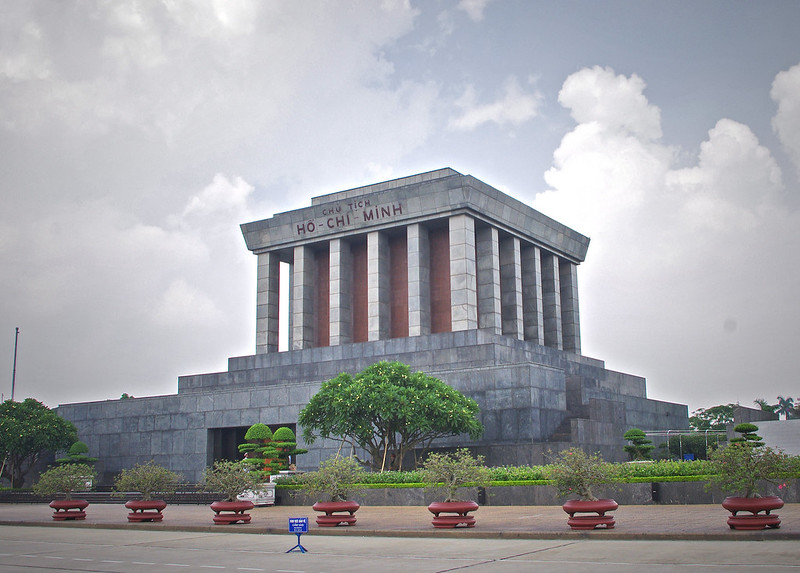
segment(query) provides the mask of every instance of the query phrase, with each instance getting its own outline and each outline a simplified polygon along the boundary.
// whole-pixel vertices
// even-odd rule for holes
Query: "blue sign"
[[[308,517],[303,517],[291,518],[288,519],[289,523],[289,533],[308,533]]]
[[[292,518],[288,518],[289,528],[289,532],[297,535],[297,544],[285,553],[296,551],[303,553],[308,551],[301,545],[301,535],[308,532],[308,517],[300,517]]]

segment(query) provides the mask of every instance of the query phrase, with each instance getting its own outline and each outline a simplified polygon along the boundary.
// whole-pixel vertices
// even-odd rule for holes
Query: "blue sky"
[[[587,261],[579,269],[584,353],[615,369],[647,377],[649,396],[697,407],[799,394],[793,351],[798,341],[800,110],[800,2],[389,1],[379,2],[0,2],[0,342],[0,390],[9,398],[15,326],[21,328],[16,397],[34,396],[48,404],[174,393],[177,375],[225,370],[227,357],[253,353],[256,260],[245,248],[237,225],[308,204],[312,196],[443,167],[473,175],[591,237]]]

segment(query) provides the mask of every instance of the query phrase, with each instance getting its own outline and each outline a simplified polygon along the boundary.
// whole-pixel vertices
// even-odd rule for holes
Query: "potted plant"
[[[463,487],[486,487],[490,481],[490,474],[484,463],[484,456],[473,457],[467,448],[461,448],[452,453],[430,453],[421,467],[421,478],[428,488],[445,488],[446,496],[444,501],[431,503],[427,508],[434,516],[432,521],[434,528],[454,528],[458,526],[474,527],[476,518],[468,513],[478,510],[479,505],[474,501],[457,499],[457,491]]]
[[[82,464],[91,465],[98,461],[98,458],[88,456],[89,449],[85,442],[77,441],[70,446],[66,456],[55,460],[55,463],[60,464]]]
[[[217,460],[211,468],[206,468],[201,486],[204,491],[221,493],[225,496],[224,500],[213,502],[210,507],[215,512],[214,523],[219,524],[250,523],[251,517],[247,512],[255,506],[251,501],[241,501],[236,498],[245,491],[255,489],[260,481],[257,475],[240,462],[227,460]]]
[[[153,499],[154,494],[173,495],[184,478],[181,475],[166,468],[155,464],[153,459],[143,464],[138,464],[130,469],[123,469],[116,477],[114,481],[114,488],[115,495],[123,495],[133,492],[141,493],[141,499],[136,500],[132,499],[125,502],[125,507],[132,511],[128,515],[128,521],[135,522],[149,521],[153,522],[162,521],[163,517],[162,511],[168,506],[163,499]]]
[[[631,461],[651,460],[651,453],[655,446],[652,445],[652,441],[647,438],[645,432],[638,428],[631,428],[624,434],[623,438],[631,443],[623,447],[624,451],[628,454]]]
[[[760,496],[767,484],[775,484],[788,471],[789,457],[781,451],[765,446],[756,432],[759,428],[752,424],[746,423],[735,426],[734,431],[742,435],[732,439],[726,447],[715,450],[710,456],[717,473],[713,475],[708,486],[718,485],[723,491],[735,494],[723,499],[722,506],[732,513],[728,519],[728,526],[733,529],[755,530],[780,527],[779,515],[770,513],[785,504],[779,496]]]
[[[358,484],[363,482],[364,471],[355,458],[341,456],[337,454],[322,462],[317,470],[302,475],[299,481],[303,492],[309,497],[319,499],[311,508],[320,513],[316,520],[318,527],[331,527],[341,525],[355,525],[356,521],[355,512],[360,508],[360,504],[348,498],[359,489]]]
[[[587,454],[579,448],[573,447],[560,452],[546,470],[546,477],[552,481],[560,496],[578,495],[578,499],[567,500],[562,507],[569,517],[568,524],[574,530],[590,530],[602,526],[609,530],[615,526],[614,517],[606,514],[617,509],[619,505],[612,499],[598,499],[592,491],[595,486],[612,482],[612,466],[603,460],[599,454]],[[575,515],[581,513],[590,515]]]
[[[55,495],[62,492],[66,498],[51,501],[49,506],[54,509],[53,519],[58,521],[69,520],[82,520],[86,518],[85,508],[90,504],[84,499],[72,499],[72,492],[77,491],[85,491],[89,487],[96,477],[95,469],[87,464],[79,464],[71,463],[56,466],[42,473],[37,481],[33,486],[34,493],[41,496]]]

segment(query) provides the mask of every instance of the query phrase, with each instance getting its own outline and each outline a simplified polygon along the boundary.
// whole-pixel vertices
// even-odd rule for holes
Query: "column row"
[[[297,349],[479,328],[580,354],[580,329],[576,264],[512,236],[503,236],[497,228],[479,224],[469,215],[450,216],[446,226],[407,225],[402,233],[375,231],[359,237],[334,239],[321,245],[295,246],[290,264],[289,349]],[[277,253],[259,253],[256,334],[256,353],[278,351],[280,307],[280,266]]]

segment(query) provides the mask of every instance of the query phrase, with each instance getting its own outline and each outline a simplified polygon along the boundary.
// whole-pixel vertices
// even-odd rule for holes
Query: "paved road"
[[[284,553],[298,541],[295,535],[207,533],[203,532],[119,530],[69,527],[0,526],[0,573],[87,571],[92,572],[186,572],[355,573],[392,572],[415,573],[453,572],[468,573],[508,573],[521,571],[608,572],[673,572],[692,571],[737,573],[742,572],[800,572],[800,545],[797,540],[751,541],[725,541],[574,539],[531,540],[515,539],[452,539],[344,536],[305,536],[301,539],[308,553]]]

